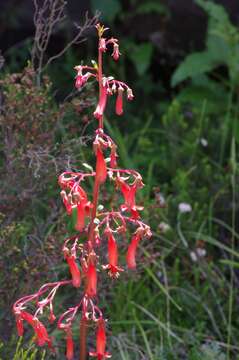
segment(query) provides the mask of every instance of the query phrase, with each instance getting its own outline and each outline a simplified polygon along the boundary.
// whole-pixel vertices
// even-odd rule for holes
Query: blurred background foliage
[[[1,71],[0,76],[0,126],[0,167],[0,241],[1,245],[0,266],[0,313],[1,359],[50,359],[51,355],[43,350],[36,349],[29,328],[23,341],[18,341],[11,311],[12,304],[19,296],[32,292],[44,282],[68,276],[68,269],[61,256],[61,242],[72,230],[61,204],[56,177],[65,169],[78,169],[93,159],[90,146],[94,121],[92,117],[97,97],[93,83],[78,92],[74,88],[74,65],[89,62],[96,57],[96,38],[94,29],[89,26],[83,32],[84,41],[67,47],[80,29],[74,23],[83,26],[86,12],[90,18],[100,10],[100,20],[110,27],[109,33],[119,38],[122,56],[117,64],[109,58],[105,56],[105,72],[126,81],[134,89],[135,101],[125,106],[123,118],[115,118],[113,102],[107,111],[106,128],[118,145],[121,166],[138,169],[144,177],[145,186],[138,201],[145,207],[144,217],[154,230],[152,240],[141,244],[138,261],[140,270],[136,273],[123,275],[119,281],[102,286],[102,303],[109,318],[110,344],[114,359],[124,360],[159,359],[220,360],[239,359],[237,310],[239,302],[238,195],[239,97],[239,4],[235,1],[182,0],[178,1],[162,0],[143,1],[135,0],[68,1],[65,7],[66,16],[57,26],[50,39],[43,57],[44,66],[40,69],[39,62],[31,56],[34,45],[34,7],[30,0],[0,2]],[[71,292],[62,292],[57,300],[60,311],[64,305],[70,306],[75,296],[74,288]],[[57,358],[64,359],[64,338],[54,329],[51,334],[58,340]],[[60,56],[47,63],[59,51]],[[93,345],[94,339],[89,338],[89,346]],[[67,49],[61,54],[64,45]]]

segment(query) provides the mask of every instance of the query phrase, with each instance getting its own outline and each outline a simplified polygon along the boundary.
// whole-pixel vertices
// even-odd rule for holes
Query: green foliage
[[[46,359],[45,354],[46,356],[46,351],[40,352],[38,350],[33,344],[29,344],[28,349],[26,349],[22,348],[22,338],[20,338],[17,344],[17,346],[16,351],[14,355],[13,360],[42,360]]]
[[[137,71],[139,76],[141,76],[145,74],[145,73],[148,69],[151,63],[152,56],[153,52],[153,48],[152,44],[148,43],[142,43],[138,45],[134,45],[134,44],[129,42],[128,45],[129,52],[128,53],[129,58],[130,58],[134,65]]]
[[[136,9],[136,14],[141,14],[156,13],[169,16],[169,11],[167,7],[162,3],[158,1],[148,1],[145,3],[139,4],[137,8]]]
[[[187,79],[191,79],[196,77],[199,75],[207,73],[221,65],[226,66],[228,70],[230,81],[232,85],[237,85],[239,81],[239,72],[238,68],[239,54],[239,30],[231,23],[228,15],[223,7],[210,1],[202,0],[196,0],[196,2],[207,14],[209,18],[206,43],[206,50],[202,52],[199,52],[188,55],[182,63],[178,67],[174,73],[172,79],[172,86],[175,86]]]
[[[97,0],[91,0],[91,6],[93,11],[99,10],[101,12],[101,16],[104,22],[105,21],[113,21],[117,15],[121,12],[121,4],[119,0],[103,0],[99,1]]]

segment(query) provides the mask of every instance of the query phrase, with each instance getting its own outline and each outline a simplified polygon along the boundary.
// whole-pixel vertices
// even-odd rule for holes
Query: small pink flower
[[[88,265],[88,267],[86,275],[87,282],[86,289],[86,293],[89,297],[93,297],[96,296],[97,292],[97,273],[94,263],[93,265],[92,263]]]
[[[66,359],[68,360],[72,360],[74,357],[74,345],[71,328],[67,329],[66,334]]]
[[[133,94],[132,89],[128,88],[127,89],[127,100],[132,101],[134,99],[134,95]]]
[[[104,38],[100,38],[99,43],[99,51],[104,52],[106,52],[107,49],[106,44],[106,39]]]
[[[119,45],[116,43],[114,43],[113,47],[113,51],[112,56],[115,61],[117,61],[119,58],[120,54],[119,49]]]
[[[116,99],[116,103],[115,110],[117,115],[120,116],[123,114],[123,91],[124,91],[123,87],[120,86],[118,89],[118,94]]]
[[[87,73],[83,75],[81,74],[77,74],[75,83],[75,87],[78,89],[82,87],[88,80],[91,75],[92,77],[92,74],[88,72]]]
[[[112,357],[110,356],[112,355],[105,351],[106,345],[106,338],[105,325],[105,321],[102,319],[100,319],[98,323],[96,338],[96,351],[94,352],[90,352],[89,355],[93,357],[97,357],[97,360],[102,360]]]
[[[129,269],[135,269],[136,267],[136,252],[137,248],[140,238],[140,234],[136,233],[133,237],[129,246],[128,249],[126,257],[127,265]]]
[[[96,178],[99,183],[104,183],[106,179],[107,175],[107,170],[106,163],[102,152],[98,147],[96,154]]]
[[[107,92],[107,88],[106,86],[102,86],[101,91],[101,95],[99,101],[99,102],[94,113],[94,117],[99,120],[102,118],[104,111],[106,106],[108,93]]]

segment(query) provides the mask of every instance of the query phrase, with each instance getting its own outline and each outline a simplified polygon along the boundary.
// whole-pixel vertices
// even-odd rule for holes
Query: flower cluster
[[[102,360],[111,356],[106,350],[106,321],[102,312],[98,305],[98,277],[101,271],[105,269],[111,278],[116,279],[125,268],[136,269],[136,255],[138,245],[142,238],[151,236],[150,228],[140,220],[140,212],[144,208],[136,204],[136,192],[144,186],[140,174],[134,170],[117,168],[117,147],[113,140],[104,132],[103,123],[103,117],[108,97],[116,93],[116,115],[123,115],[123,94],[126,90],[128,100],[133,100],[132,90],[126,84],[111,77],[104,77],[102,70],[102,55],[108,51],[109,46],[113,47],[112,58],[117,61],[120,55],[118,40],[113,38],[108,39],[103,36],[106,29],[98,23],[97,28],[99,37],[98,54],[98,63],[96,67],[80,66],[75,67],[77,72],[75,85],[78,90],[91,78],[96,79],[99,85],[99,101],[93,115],[99,121],[93,144],[93,150],[96,157],[95,170],[88,173],[67,171],[60,175],[58,181],[61,191],[62,200],[69,217],[74,215],[75,223],[75,234],[64,241],[62,251],[69,268],[71,279],[45,284],[35,293],[19,299],[13,306],[19,336],[23,335],[25,322],[32,327],[35,334],[37,344],[41,346],[46,345],[54,351],[53,341],[50,337],[43,322],[39,320],[39,316],[48,314],[49,323],[54,323],[56,319],[54,312],[54,298],[58,290],[63,286],[73,286],[80,289],[81,293],[80,301],[68,309],[57,319],[57,328],[64,331],[66,340],[66,359],[70,360],[74,359],[74,346],[72,325],[78,315],[80,319],[80,360],[86,359],[86,330],[91,325],[96,331],[96,351],[89,351],[90,356]],[[117,210],[112,208],[106,209],[99,203],[100,189],[108,179],[122,200]],[[121,239],[126,239],[129,231],[133,231],[125,255],[125,262],[119,263],[119,246]],[[93,195],[88,196],[86,189],[90,187],[86,182],[90,179],[94,179]],[[107,256],[101,260],[100,253],[102,247],[106,246]],[[31,304],[36,306],[35,312],[31,313],[25,309]]]

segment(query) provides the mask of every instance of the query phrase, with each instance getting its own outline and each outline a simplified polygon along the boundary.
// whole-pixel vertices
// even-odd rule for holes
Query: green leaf
[[[128,53],[130,58],[134,64],[139,75],[143,75],[147,70],[150,65],[153,52],[153,48],[152,44],[148,43],[143,43],[141,44],[133,47],[132,51]]]
[[[136,13],[141,14],[145,14],[152,13],[152,12],[161,14],[166,15],[170,14],[166,6],[162,4],[157,1],[158,2],[152,1],[147,1],[146,3],[140,4],[136,10]]]
[[[219,22],[225,22],[229,23],[229,19],[228,15],[223,6],[216,4],[215,3],[211,1],[199,0],[195,0],[196,3],[207,13],[210,18]]]
[[[91,0],[91,7],[93,12],[96,12],[94,11],[98,10],[102,13],[101,14],[102,19],[110,22],[114,20],[117,15],[121,12],[121,5],[119,1],[117,0]]]
[[[224,260],[220,260],[220,263],[224,264],[222,265],[227,265],[231,267],[238,268],[239,268],[239,262],[231,261],[232,260],[222,259]]]
[[[178,67],[174,73],[171,80],[171,84],[173,87],[175,86],[181,82],[189,78],[192,78],[201,74],[203,74],[210,71],[215,67],[216,63],[210,53],[206,52],[195,52],[195,53],[188,55],[184,60]]]

